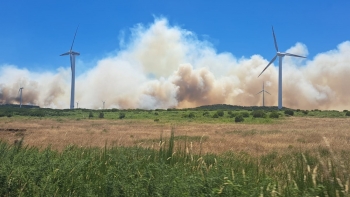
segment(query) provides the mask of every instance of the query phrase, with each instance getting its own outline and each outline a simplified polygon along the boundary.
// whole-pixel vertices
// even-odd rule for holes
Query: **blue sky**
[[[271,31],[271,26],[274,26],[279,47],[282,52],[298,42],[304,43],[309,50],[309,60],[319,53],[335,49],[337,45],[350,39],[350,1],[343,0],[327,1],[318,1],[314,0],[306,1],[272,1],[196,1],[183,0],[172,1],[150,0],[110,1],[104,0],[100,1],[64,0],[57,1],[35,0],[30,1],[22,0],[20,1],[5,1],[1,3],[0,10],[0,65],[9,64],[35,71],[53,71],[60,67],[69,67],[69,57],[59,57],[61,53],[68,51],[70,47],[76,27],[80,25],[74,48],[82,54],[77,58],[86,63],[85,69],[89,67],[89,62],[93,62],[119,50],[119,45],[121,34],[128,38],[131,28],[140,23],[145,25],[153,23],[155,17],[164,17],[168,19],[170,26],[175,25],[195,33],[199,40],[208,40],[218,52],[230,52],[236,57],[249,57],[255,54],[259,54],[269,60],[274,56],[274,49]]]

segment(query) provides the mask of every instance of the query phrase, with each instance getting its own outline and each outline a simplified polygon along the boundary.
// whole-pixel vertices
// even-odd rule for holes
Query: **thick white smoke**
[[[265,105],[277,105],[277,81],[278,75],[276,67],[270,66],[258,79],[258,76],[270,59],[265,59],[259,55],[254,55],[249,58],[237,58],[229,53],[217,53],[210,43],[197,39],[194,33],[175,26],[170,26],[165,18],[157,19],[148,27],[139,25],[132,29],[132,35],[129,43],[124,43],[125,47],[113,56],[108,57],[98,61],[95,67],[76,77],[76,101],[79,101],[79,107],[96,109],[102,107],[102,100],[106,101],[106,108],[142,108],[149,109],[178,107],[176,108],[191,107],[210,104],[227,104],[251,106],[262,105],[261,95],[256,95],[261,89],[264,81],[265,89],[273,95],[265,95]],[[285,57],[283,61],[283,105],[290,108],[313,109],[345,109],[349,107],[350,92],[347,87],[350,70],[350,42],[341,43],[335,50],[319,54],[310,60]],[[70,68],[59,68],[57,72],[37,73],[11,65],[2,65],[0,73],[0,99],[2,103],[18,103],[18,87],[24,86],[23,95],[24,104],[34,104],[42,107],[61,108],[68,108],[70,97]],[[308,51],[304,44],[297,43],[287,51],[301,55],[307,55]]]

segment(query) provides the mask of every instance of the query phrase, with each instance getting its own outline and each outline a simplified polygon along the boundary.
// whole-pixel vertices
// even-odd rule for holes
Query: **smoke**
[[[138,25],[131,29],[131,35],[128,42],[121,41],[123,48],[116,53],[98,61],[93,68],[76,77],[76,94],[75,99],[81,108],[101,108],[103,99],[106,108],[142,108],[146,109],[165,108],[182,108],[213,104],[228,104],[250,106],[262,105],[262,96],[257,94],[262,88],[263,81],[266,89],[271,95],[265,94],[265,105],[277,105],[278,86],[277,82],[278,76],[277,67],[271,66],[258,78],[258,76],[270,60],[257,55],[246,58],[237,58],[229,53],[218,53],[209,42],[198,39],[194,33],[175,26],[170,26],[165,18],[159,18],[148,26]],[[350,42],[346,41],[340,44],[337,49],[319,54],[312,59],[307,60],[287,57],[283,58],[283,105],[290,108],[313,109],[346,109],[349,105],[350,92],[347,87],[347,79],[350,74]],[[36,73],[25,69],[20,69],[13,65],[2,65],[0,73],[0,103],[19,103],[18,89],[23,85],[23,103],[53,108],[68,108],[70,99],[70,67],[59,69],[55,72]],[[301,43],[297,43],[286,52],[302,55],[308,55],[307,47]]]

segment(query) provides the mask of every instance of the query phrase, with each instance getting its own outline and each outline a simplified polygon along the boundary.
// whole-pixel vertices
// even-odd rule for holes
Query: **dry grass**
[[[73,144],[80,146],[103,147],[107,143],[108,146],[112,145],[117,146],[131,146],[138,145],[148,147],[157,146],[161,133],[166,140],[170,135],[170,129],[175,126],[175,136],[191,136],[191,139],[197,139],[204,135],[206,140],[202,142],[202,153],[220,153],[231,150],[234,151],[243,151],[255,155],[265,154],[272,151],[286,151],[295,149],[314,150],[320,147],[326,147],[324,137],[328,140],[333,151],[338,152],[342,150],[350,150],[350,119],[340,118],[309,118],[291,117],[274,124],[210,124],[188,123],[176,125],[156,123],[152,121],[128,120],[90,120],[86,119],[80,120],[58,119],[36,119],[30,118],[26,119],[0,118],[0,139],[13,143],[20,138],[24,136],[24,145],[36,146],[44,148],[50,145],[54,149],[61,150],[68,145]],[[195,151],[199,151],[199,140],[194,140],[193,145]],[[8,131],[8,129],[27,129],[24,131]],[[180,144],[185,140],[179,140]]]

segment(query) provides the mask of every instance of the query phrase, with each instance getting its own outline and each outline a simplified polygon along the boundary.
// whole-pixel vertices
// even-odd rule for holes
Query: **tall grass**
[[[193,154],[191,142],[183,139],[175,147],[175,138],[173,130],[169,139],[160,138],[158,146],[151,149],[137,147],[88,148],[73,146],[69,146],[61,153],[48,148],[42,151],[32,147],[23,147],[21,142],[11,145],[0,141],[0,196],[349,196],[349,176],[342,175],[343,171],[331,155],[316,156],[306,152],[299,152],[280,155],[275,152],[254,159],[249,154],[228,152],[221,155],[207,154]],[[348,169],[349,165],[343,168]]]

